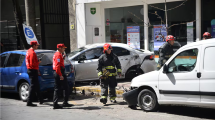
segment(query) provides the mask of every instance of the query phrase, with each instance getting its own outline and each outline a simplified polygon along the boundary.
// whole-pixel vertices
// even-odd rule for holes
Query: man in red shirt
[[[39,44],[38,45],[37,41],[31,41],[30,44],[31,48],[27,51],[26,56],[26,60],[27,72],[29,76],[31,83],[29,94],[29,96],[27,102],[27,106],[37,106],[37,105],[32,103],[32,101],[34,93],[37,93],[37,97],[38,96],[40,100],[40,104],[43,104],[43,99],[41,94],[40,93],[40,87],[38,79],[38,76],[39,64],[41,61],[37,59],[37,56],[35,52],[33,51],[36,50],[38,48]]]
[[[63,106],[59,106],[58,101],[59,97],[58,97],[60,93],[59,90],[60,90],[62,86],[63,87],[65,91],[64,98],[63,107],[71,107],[70,103],[69,105],[68,102],[69,93],[67,78],[65,74],[65,70],[64,61],[62,54],[64,53],[65,49],[66,48],[64,44],[58,44],[57,47],[57,52],[54,54],[53,59],[53,66],[55,82],[54,95],[53,102],[54,106],[53,104],[53,109],[61,109],[62,107]]]

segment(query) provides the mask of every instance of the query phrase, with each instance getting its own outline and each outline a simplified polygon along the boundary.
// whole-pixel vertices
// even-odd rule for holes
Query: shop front
[[[165,38],[167,35],[171,35],[175,36],[177,42],[176,43],[182,46],[202,39],[203,32],[207,31],[213,33],[213,26],[214,22],[210,22],[215,18],[215,14],[209,14],[208,9],[211,10],[215,7],[215,3],[214,0],[202,1],[204,0],[167,0],[166,5],[167,15],[165,12],[165,0],[136,0],[132,1],[128,0],[108,0],[104,1],[100,0],[92,0],[89,2],[88,0],[84,0],[76,5],[78,41],[78,48],[87,44],[100,43],[111,42],[120,43],[124,43],[136,49],[143,49],[152,51],[156,52],[161,45],[165,42]],[[206,9],[206,6],[210,7]]]

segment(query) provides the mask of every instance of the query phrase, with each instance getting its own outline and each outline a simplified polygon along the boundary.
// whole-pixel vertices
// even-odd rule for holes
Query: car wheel
[[[135,77],[144,73],[142,70],[136,70],[133,69],[129,70],[126,74],[126,79],[133,79]]]
[[[23,82],[19,87],[19,93],[20,99],[24,102],[26,102],[29,96],[29,92],[30,88],[29,84],[27,82]]]
[[[157,97],[156,97],[155,93],[147,89],[145,89],[141,91],[138,96],[138,104],[142,110],[149,112],[156,111],[158,107]]]

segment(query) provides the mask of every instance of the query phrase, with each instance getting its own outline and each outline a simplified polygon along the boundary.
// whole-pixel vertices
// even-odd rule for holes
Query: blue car
[[[18,50],[16,51],[10,51],[0,54],[1,59],[0,64],[1,64],[0,68],[1,74],[0,72],[1,77],[1,81],[0,86],[2,92],[14,92],[19,93],[20,98],[21,100],[26,101],[29,95],[29,91],[30,81],[29,77],[27,73],[27,69],[25,59],[26,54],[27,50]],[[47,91],[54,90],[54,80],[52,62],[53,56],[56,51],[50,50],[35,50],[35,51],[37,55],[38,59],[41,58],[41,62],[39,65],[39,73],[38,80],[39,78],[41,92],[45,92]],[[64,60],[65,68],[65,72],[67,76],[68,82],[70,87],[73,87],[75,80],[74,76],[74,72],[72,64],[70,62],[66,56],[65,62]]]

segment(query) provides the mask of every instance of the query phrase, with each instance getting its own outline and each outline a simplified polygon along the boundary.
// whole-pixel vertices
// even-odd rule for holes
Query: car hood
[[[131,83],[131,87],[139,87],[144,85],[157,84],[158,83],[158,79],[159,71],[153,71],[142,75],[140,75],[132,79]]]

